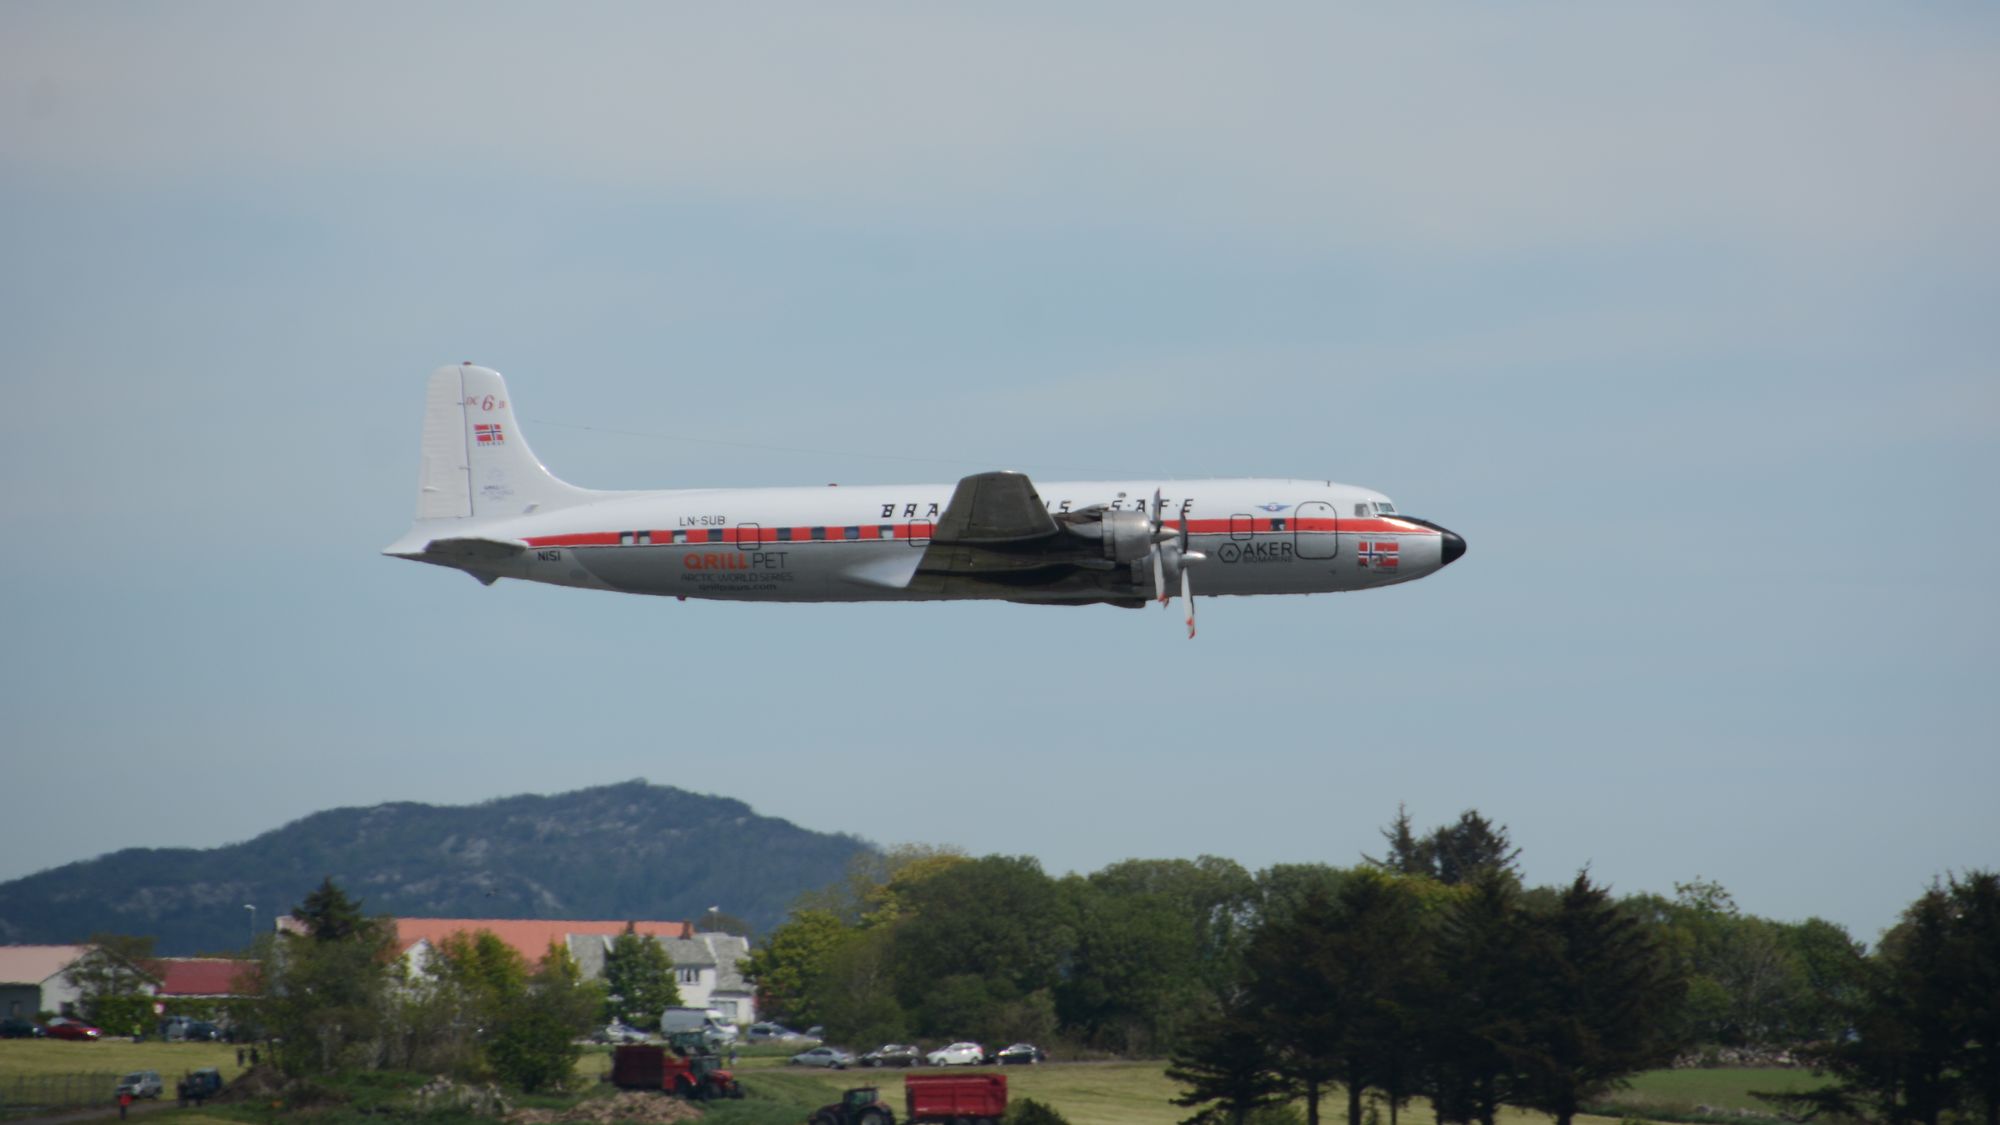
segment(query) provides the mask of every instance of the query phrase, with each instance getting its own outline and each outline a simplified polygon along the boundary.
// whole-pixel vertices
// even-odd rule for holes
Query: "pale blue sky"
[[[1993,488],[2000,427],[2000,14],[1987,5],[1268,7],[1226,14],[1205,5],[798,6],[719,14],[686,6],[0,5],[0,509],[13,543],[0,557],[0,779],[9,823],[0,879],[128,845],[219,845],[335,804],[466,801],[639,778],[726,795],[812,828],[1037,856],[1058,873],[1143,855],[1353,863],[1403,801],[1425,827],[1473,806],[1512,827],[1531,880],[1563,880],[1583,863],[1621,892],[1717,878],[1760,915],[1834,918],[1868,941],[1938,873],[1999,863]],[[505,372],[534,448],[559,475],[591,487],[933,481],[1000,466],[1041,474],[1294,475],[1366,484],[1467,537],[1467,559],[1433,579],[1366,595],[1208,602],[1193,645],[1168,614],[992,605],[765,607],[658,601],[472,580],[376,556],[410,520],[424,376],[464,358]]]

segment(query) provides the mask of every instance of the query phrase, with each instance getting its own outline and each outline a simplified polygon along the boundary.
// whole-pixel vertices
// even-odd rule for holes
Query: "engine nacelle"
[[[1144,559],[1154,544],[1154,525],[1144,511],[1118,511],[1095,508],[1069,514],[1063,521],[1065,531],[1080,538],[1099,540],[1104,559],[1115,564],[1133,563]]]

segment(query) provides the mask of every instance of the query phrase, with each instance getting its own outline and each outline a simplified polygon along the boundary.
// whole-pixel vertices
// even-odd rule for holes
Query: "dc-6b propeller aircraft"
[[[549,474],[523,441],[506,385],[498,372],[469,363],[437,369],[428,382],[416,523],[384,554],[463,570],[487,585],[502,577],[629,593],[772,602],[986,599],[1058,605],[1167,603],[1177,584],[1191,638],[1194,634],[1194,571],[1205,595],[1305,594],[1365,589],[1407,582],[1434,573],[1465,554],[1465,540],[1435,523],[1403,514],[1380,492],[1327,481],[1252,478],[1189,482],[1034,482],[1018,472],[981,472],[947,485],[602,491],[574,487]]]

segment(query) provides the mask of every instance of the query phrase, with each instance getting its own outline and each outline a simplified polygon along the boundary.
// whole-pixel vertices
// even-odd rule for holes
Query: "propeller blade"
[[[1188,568],[1184,565],[1181,570],[1181,593],[1187,614],[1186,621],[1189,639],[1193,640],[1196,634],[1195,619],[1195,605],[1192,594]]]
[[[1151,550],[1151,555],[1156,593],[1159,603],[1164,607],[1169,600],[1169,594],[1165,582],[1163,560],[1161,550],[1156,546]]]

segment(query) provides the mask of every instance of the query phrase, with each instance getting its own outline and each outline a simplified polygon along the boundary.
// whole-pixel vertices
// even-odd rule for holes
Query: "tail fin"
[[[504,380],[497,371],[468,363],[436,369],[429,379],[421,445],[422,455],[417,520],[510,516],[587,502],[597,495],[557,479],[534,457],[519,430]]]

